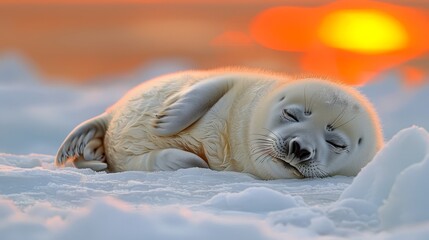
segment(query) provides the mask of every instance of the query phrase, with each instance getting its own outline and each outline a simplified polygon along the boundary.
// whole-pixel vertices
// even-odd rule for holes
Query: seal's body
[[[313,177],[323,177],[336,174],[354,175],[371,159],[382,144],[381,130],[374,110],[367,100],[352,88],[324,80],[311,78],[305,79],[292,79],[288,76],[245,70],[230,69],[213,71],[185,72],[165,76],[142,84],[131,91],[103,114],[80,125],[68,136],[59,150],[56,161],[59,166],[70,160],[78,167],[89,167],[95,170],[102,170],[107,167],[112,172],[132,170],[154,171],[161,170],[172,170],[191,167],[208,167],[215,170],[226,170],[250,173],[262,179]]]

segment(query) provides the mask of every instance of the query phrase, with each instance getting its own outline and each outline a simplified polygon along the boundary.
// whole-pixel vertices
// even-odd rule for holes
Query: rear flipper
[[[105,157],[104,144],[104,138],[108,121],[106,113],[101,115],[86,121],[77,126],[65,139],[58,151],[55,160],[55,164],[58,166],[63,166],[68,162],[72,162],[73,165],[78,168],[90,168],[96,171],[100,171],[108,169]]]

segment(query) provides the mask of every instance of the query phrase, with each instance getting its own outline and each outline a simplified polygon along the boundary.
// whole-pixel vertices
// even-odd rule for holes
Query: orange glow
[[[411,87],[415,87],[420,86],[424,84],[424,77],[425,75],[423,71],[419,69],[412,67],[407,66],[402,69],[404,76],[407,80],[407,86]]]
[[[338,78],[350,84],[358,85],[366,82],[382,71],[399,65],[428,51],[429,47],[427,26],[429,26],[428,13],[422,10],[385,3],[372,1],[359,1],[346,0],[334,2],[321,7],[307,8],[277,7],[266,10],[255,17],[250,27],[252,35],[256,42],[265,47],[277,50],[302,52],[301,63],[302,69],[306,71]]]
[[[304,51],[308,49],[313,45],[316,38],[316,32],[315,23],[320,18],[319,13],[311,9],[292,7],[276,7],[264,11],[257,16],[255,18],[251,24],[251,28],[250,28],[252,36],[258,43],[266,47],[277,50],[292,51]]]

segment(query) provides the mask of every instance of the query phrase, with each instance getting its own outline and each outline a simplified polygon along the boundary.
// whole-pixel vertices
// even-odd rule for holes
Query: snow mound
[[[84,239],[212,239],[233,239],[238,236],[249,239],[279,239],[275,234],[268,231],[269,227],[263,221],[254,219],[245,219],[233,217],[226,219],[199,212],[192,212],[185,208],[170,207],[160,208],[151,208],[147,206],[133,207],[115,199],[107,197],[98,199],[85,208],[75,209],[73,214],[64,217],[64,212],[46,205],[47,211],[41,212],[40,206],[30,209],[25,216],[10,201],[0,200],[0,212],[2,216],[0,223],[0,232],[3,239],[61,239],[65,240]]]
[[[261,221],[255,220],[233,219],[235,218],[225,219],[215,217],[198,212],[192,212],[185,208],[177,208],[167,207],[160,209],[142,206],[139,210],[114,199],[106,198],[92,204],[88,212],[73,218],[64,230],[52,239],[137,239],[214,239],[232,239],[238,235],[244,238],[259,239],[275,239],[274,235],[263,230],[269,228]],[[90,227],[90,231],[83,231],[81,230]],[[255,229],[254,225],[262,226]]]
[[[306,179],[262,181],[245,174],[232,172],[221,172],[195,168],[169,172],[128,172],[108,174],[73,168],[56,169],[53,165],[53,156],[41,155],[20,155],[0,154],[0,239],[110,239],[114,238],[129,239],[314,239],[426,239],[429,233],[429,211],[426,205],[429,200],[429,191],[425,183],[429,182],[429,135],[424,129],[413,127],[399,132],[355,178],[340,176],[321,179]]]
[[[404,225],[417,224],[427,221],[429,221],[429,210],[428,206],[429,200],[428,182],[429,178],[429,140],[426,133],[426,140],[422,132],[422,142],[414,147],[422,147],[422,149],[415,149],[418,154],[422,154],[423,158],[423,161],[413,164],[401,172],[397,177],[390,193],[384,205],[379,210],[381,220],[383,227],[395,227]],[[421,152],[417,152],[419,150],[423,150]],[[426,146],[423,145],[426,141]]]
[[[348,188],[346,188],[340,197],[340,202],[344,203],[349,202],[354,211],[363,214],[372,214],[365,211],[370,208],[374,208],[378,210],[382,228],[390,228],[425,222],[429,220],[429,208],[426,207],[429,200],[429,191],[427,187],[429,180],[429,133],[424,129],[416,127],[412,127],[401,131],[396,135],[392,139],[377,155],[359,174]]]
[[[218,194],[203,204],[205,206],[225,210],[239,211],[250,212],[268,212],[285,209],[292,208],[304,205],[304,203],[301,197],[296,197],[275,191],[271,189],[264,187],[250,187],[241,192],[235,193],[222,193]]]

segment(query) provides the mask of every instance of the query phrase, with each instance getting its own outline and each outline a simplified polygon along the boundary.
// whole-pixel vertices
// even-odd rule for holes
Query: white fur
[[[303,121],[306,128],[321,132],[330,118],[342,110],[341,105],[329,104],[332,98],[331,93],[340,93],[342,101],[347,101],[350,106],[359,105],[359,117],[350,124],[346,124],[341,128],[342,134],[355,139],[357,133],[365,132],[365,147],[355,151],[339,162],[334,159],[323,159],[323,164],[328,166],[329,175],[336,174],[353,175],[371,159],[382,143],[381,129],[375,112],[367,100],[356,91],[346,86],[316,79],[296,80],[287,76],[247,70],[233,69],[211,71],[185,72],[165,76],[142,84],[131,91],[105,112],[101,121],[107,128],[104,133],[104,150],[109,170],[113,172],[132,170],[154,171],[159,170],[172,170],[189,167],[209,167],[215,170],[226,170],[250,173],[263,179],[303,177],[293,169],[288,169],[277,159],[257,159],[258,155],[252,151],[255,138],[267,129],[281,133],[292,125],[271,124],[281,117],[281,113],[274,109],[280,97],[286,94],[290,96],[296,95],[296,105],[305,104],[298,98],[304,88],[314,96],[319,89],[329,89],[321,94],[316,94],[318,103],[314,105],[324,113],[315,119]],[[82,155],[79,151],[71,151],[72,155],[68,155],[66,149],[70,148],[72,140],[67,138],[60,149],[57,158],[57,164],[61,165],[67,157],[77,159]],[[349,118],[354,115],[348,107],[345,111]],[[84,160],[93,161],[88,153]],[[69,134],[79,140],[79,134]],[[82,132],[79,127],[74,132]],[[334,158],[338,155],[326,154]],[[295,94],[289,91],[296,89]]]

